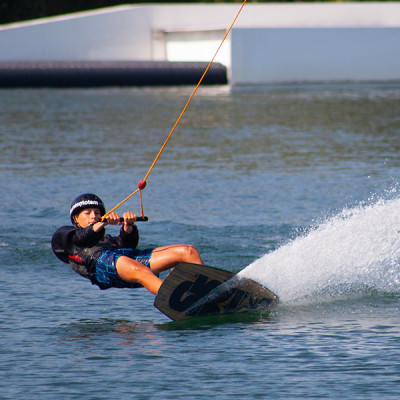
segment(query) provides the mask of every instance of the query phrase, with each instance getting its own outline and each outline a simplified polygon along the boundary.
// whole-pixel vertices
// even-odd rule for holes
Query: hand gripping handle
[[[148,217],[147,216],[141,217],[137,216],[139,217],[137,217],[135,222],[144,222],[148,221]],[[120,222],[123,222],[124,220],[125,219],[121,217],[120,220]],[[107,219],[107,217],[104,221],[104,222],[108,222]]]

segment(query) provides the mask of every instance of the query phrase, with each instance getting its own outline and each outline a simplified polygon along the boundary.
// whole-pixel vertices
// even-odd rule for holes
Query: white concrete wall
[[[151,59],[151,14],[148,8],[141,7],[137,9],[133,7],[117,7],[93,12],[71,14],[63,17],[43,19],[25,23],[6,25],[0,28],[0,61],[23,61],[108,60],[126,60]]]
[[[234,29],[232,36],[232,54],[231,83],[285,82],[294,81],[394,80],[400,79],[400,28],[294,28],[290,29],[280,28],[256,29],[252,28]]]
[[[400,2],[364,3],[338,3],[246,4],[231,34],[215,59],[232,69],[232,83],[298,80],[343,79],[400,79],[400,69],[398,64],[400,16]],[[0,25],[0,61],[110,60],[159,60],[182,61],[210,61],[227,29],[232,22],[242,4],[194,4],[121,6],[16,24]]]
[[[357,28],[400,27],[400,2],[386,2],[384,3],[324,3],[278,4],[271,3],[265,4],[246,4],[234,26],[233,32],[238,29],[255,27],[260,28],[282,28],[282,31],[294,28]],[[152,10],[152,27],[160,32],[167,32],[163,40],[165,47],[163,56],[170,60],[185,60],[197,58],[203,61],[209,61],[217,49],[226,29],[230,26],[241,5],[237,4],[191,5],[166,5],[154,6]],[[259,47],[253,49],[254,37],[249,36],[245,46],[248,52],[253,58],[243,54],[236,54],[243,42],[237,45],[233,42],[243,34],[229,36],[215,59],[232,69],[231,77],[234,82],[251,81],[255,79],[265,81],[265,76],[261,74],[255,76],[255,69],[264,67],[259,56],[264,54],[262,41],[258,41]],[[210,33],[205,33],[201,41],[191,40],[190,31],[215,30],[214,38],[210,40]],[[241,63],[244,59],[248,60],[247,68],[235,67],[232,63]],[[281,79],[292,79],[293,75]],[[290,54],[286,41],[284,45]],[[241,72],[247,72],[245,77]],[[356,44],[362,47],[363,43]]]
[[[336,3],[268,3],[261,4],[247,3],[235,24],[235,27],[356,27],[400,26],[400,4],[396,2],[386,2]],[[180,28],[197,29],[203,27],[229,27],[241,6],[240,2],[234,4],[224,4],[162,5],[152,6],[153,27],[157,29],[168,28],[166,29]]]

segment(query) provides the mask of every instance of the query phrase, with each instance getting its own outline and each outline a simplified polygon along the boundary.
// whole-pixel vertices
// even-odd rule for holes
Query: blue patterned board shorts
[[[122,248],[122,249],[107,250],[102,252],[96,263],[95,280],[100,289],[107,289],[112,287],[121,288],[138,288],[143,286],[138,283],[129,283],[120,278],[116,270],[116,264],[119,257],[123,255],[133,259],[150,268],[150,259],[154,249],[137,250],[137,249]]]

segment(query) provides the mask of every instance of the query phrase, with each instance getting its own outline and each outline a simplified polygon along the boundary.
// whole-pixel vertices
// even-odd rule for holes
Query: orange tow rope
[[[122,201],[109,211],[102,217],[103,221],[110,213],[114,211],[138,192],[140,192],[140,197],[141,211],[142,217],[144,217],[142,197],[141,191],[146,187],[146,183],[149,176],[158,160],[176,128],[194,96],[203,80],[206,74],[214,61],[215,58],[239,16],[246,3],[247,0],[244,0],[242,5],[239,10],[231,25],[227,31],[213,57],[204,72],[190,97],[174,125],[156,157],[144,178],[138,183],[138,189],[137,189]]]

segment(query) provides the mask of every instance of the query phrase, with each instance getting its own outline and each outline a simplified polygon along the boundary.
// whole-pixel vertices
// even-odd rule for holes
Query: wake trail
[[[298,237],[274,251],[265,255],[242,270],[238,275],[252,279],[266,286],[280,297],[280,301],[289,303],[303,301],[307,302],[312,298],[324,296],[349,296],[361,291],[370,290],[386,293],[400,294],[400,197],[388,200],[380,200],[348,209],[316,226],[308,233]]]

